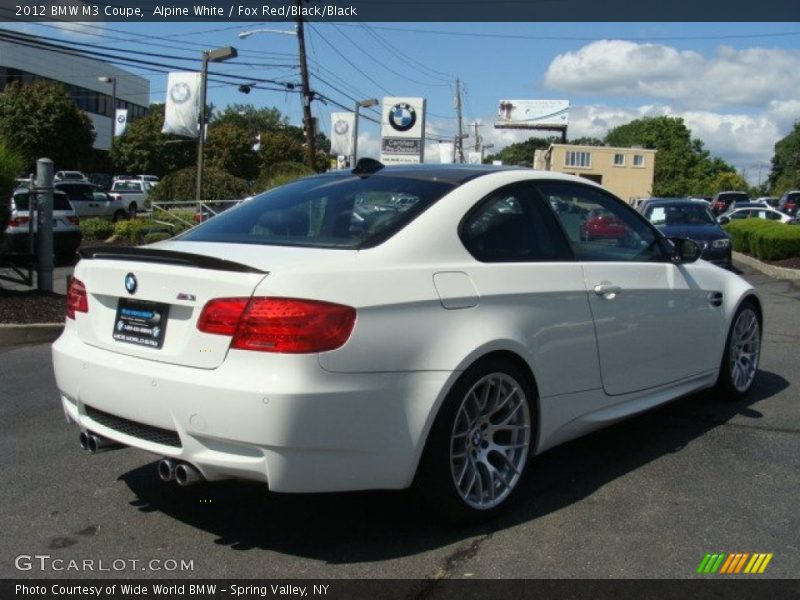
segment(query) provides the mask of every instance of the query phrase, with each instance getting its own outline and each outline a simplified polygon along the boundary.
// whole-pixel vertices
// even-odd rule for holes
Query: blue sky
[[[453,96],[455,76],[465,82],[464,122],[482,121],[484,141],[497,147],[529,137],[526,132],[497,131],[491,127],[499,99],[570,99],[571,105],[569,136],[603,136],[607,129],[640,116],[666,114],[683,117],[696,137],[703,139],[710,150],[744,170],[750,180],[766,177],[774,143],[788,133],[800,113],[800,23],[339,23],[307,24],[307,45],[313,88],[351,107],[353,98],[378,98],[388,95],[427,97],[429,134],[450,138],[455,131]],[[59,27],[24,24],[25,31],[60,39],[113,46],[117,50],[157,52],[199,58],[199,49],[230,45],[238,47],[240,58],[215,68],[246,77],[298,82],[296,37],[265,32],[240,40],[236,33],[260,27],[292,30],[292,23],[222,23],[117,23]],[[277,107],[295,123],[300,121],[300,101],[297,95],[254,88],[249,95],[240,94],[235,87],[210,85],[208,98],[218,108],[234,102]],[[377,154],[379,134],[377,126],[361,121],[360,147],[364,154]],[[163,101],[166,75],[130,68],[151,80],[151,101]],[[313,110],[326,134],[330,128],[330,112],[340,108],[315,102]],[[242,66],[243,61],[260,66]]]

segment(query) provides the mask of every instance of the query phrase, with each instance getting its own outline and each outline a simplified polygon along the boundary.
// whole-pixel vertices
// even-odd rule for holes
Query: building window
[[[565,158],[565,166],[572,167],[591,167],[591,156],[590,152],[576,151],[567,151]]]
[[[625,166],[625,155],[621,153],[615,153],[614,156],[613,165],[616,166]]]
[[[645,160],[644,156],[639,154],[635,154],[633,157],[633,166],[636,167],[643,168],[645,165]]]

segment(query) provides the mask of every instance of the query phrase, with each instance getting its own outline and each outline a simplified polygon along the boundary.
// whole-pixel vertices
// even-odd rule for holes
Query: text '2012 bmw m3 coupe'
[[[495,514],[518,488],[531,456],[585,433],[693,391],[716,386],[719,394],[734,398],[749,391],[757,371],[762,329],[762,307],[752,287],[740,277],[701,260],[696,243],[666,238],[639,214],[596,184],[576,177],[524,169],[452,165],[384,166],[364,160],[354,169],[309,177],[261,194],[176,238],[141,248],[102,248],[84,251],[70,284],[65,332],[52,346],[56,378],[66,416],[80,426],[82,444],[92,450],[114,442],[160,455],[159,476],[183,484],[236,478],[260,481],[278,493],[407,488],[413,484],[449,515],[475,520]],[[599,213],[614,221],[618,236],[586,236],[587,223]]]

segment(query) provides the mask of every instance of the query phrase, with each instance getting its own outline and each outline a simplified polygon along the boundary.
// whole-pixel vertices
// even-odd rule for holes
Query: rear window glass
[[[54,211],[72,211],[73,209],[66,195],[62,192],[54,192],[53,199],[54,197]],[[15,209],[19,211],[29,211],[29,196],[28,192],[14,194],[14,201]]]
[[[360,248],[377,245],[401,229],[422,212],[455,187],[453,183],[404,177],[375,175],[370,177],[311,177],[263,193],[187,232],[180,239],[187,241],[201,241],[313,247]]]
[[[749,202],[750,200],[747,194],[743,193],[720,193],[718,197],[718,201],[726,202],[726,204],[730,204],[732,202]]]

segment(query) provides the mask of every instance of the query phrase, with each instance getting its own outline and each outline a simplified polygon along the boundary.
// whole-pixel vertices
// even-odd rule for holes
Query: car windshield
[[[648,207],[645,216],[651,223],[657,226],[692,225],[706,225],[715,223],[714,219],[705,206],[698,204],[687,205],[670,205],[652,206]]]
[[[54,202],[53,211],[72,211],[73,209],[66,195],[62,192],[54,192],[53,196]],[[29,195],[27,191],[19,193],[15,193],[13,198],[16,211],[29,211]]]
[[[454,188],[456,184],[433,180],[385,175],[377,175],[369,177],[310,177],[266,192],[184,234],[180,240],[338,248],[362,248],[376,245],[398,231],[435,202]]]
[[[141,184],[138,182],[124,180],[113,183],[113,191],[122,192],[128,191],[135,192],[140,192],[142,189]]]

